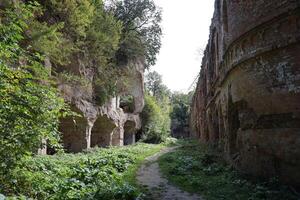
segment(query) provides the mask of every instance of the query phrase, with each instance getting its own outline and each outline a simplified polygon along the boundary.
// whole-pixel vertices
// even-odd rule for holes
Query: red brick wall
[[[296,185],[300,185],[300,58],[300,0],[225,0],[217,0],[211,27],[211,33],[202,63],[199,81],[193,101],[191,119],[193,134],[205,142],[218,144],[224,150],[227,160],[243,172],[254,175],[268,177],[279,176],[282,181]]]

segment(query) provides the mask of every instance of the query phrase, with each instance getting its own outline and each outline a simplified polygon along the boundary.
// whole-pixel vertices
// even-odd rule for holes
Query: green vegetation
[[[143,141],[153,143],[157,143],[164,142],[170,134],[170,115],[171,109],[170,100],[169,95],[170,97],[170,93],[167,88],[167,87],[162,84],[162,80],[161,75],[154,71],[149,73],[146,78],[147,79],[146,84],[146,90],[147,94],[145,96],[145,106],[141,114],[142,122],[142,130],[141,130],[143,138],[142,137]]]
[[[185,129],[188,129],[189,125],[190,108],[192,95],[193,95],[193,92],[191,92],[187,94],[176,92],[174,93],[173,93],[171,98],[172,108],[171,116],[172,130],[173,131],[178,133],[182,133],[186,131]]]
[[[170,134],[170,116],[169,118],[170,110],[169,100],[167,97],[163,100],[165,101],[158,102],[155,98],[155,97],[149,95],[145,95],[145,106],[141,115],[142,119],[142,123],[143,141],[153,143],[157,143],[164,142]]]
[[[161,45],[161,39],[162,31],[160,26],[161,18],[161,11],[155,4],[153,0],[124,0],[122,1],[118,0],[116,1],[112,1],[108,9],[114,14],[114,16],[122,22],[123,26],[120,43],[120,47],[116,55],[117,60],[119,64],[125,64],[129,61],[136,58],[140,57],[144,57],[146,61],[146,67],[148,68],[156,63],[156,56],[160,49]]]
[[[95,71],[95,77],[82,77],[91,80],[96,92],[95,99],[100,105],[106,102],[106,100],[120,92],[122,84],[128,75],[127,71],[132,67],[130,63],[140,60],[145,61],[146,67],[149,67],[155,63],[157,53],[159,52],[161,31],[160,27],[161,13],[152,0],[126,0],[108,1],[105,6],[102,0],[84,0],[80,1],[74,0],[67,1],[53,0],[39,0],[40,7],[44,9],[44,12],[39,13],[29,33],[31,43],[34,49],[48,56],[51,60],[58,68],[57,72],[65,71],[70,72],[69,65],[76,66],[78,61],[82,67]],[[52,31],[51,37],[45,37],[42,33],[49,32]],[[51,51],[47,48],[51,45]]]
[[[22,165],[13,171],[14,181],[10,188],[10,194],[15,194],[29,198],[38,199],[50,199],[57,200],[62,199],[66,200],[70,199],[74,200],[91,199],[111,200],[118,199],[130,200],[136,198],[141,194],[135,179],[136,172],[144,158],[157,152],[165,145],[157,145],[140,143],[132,146],[122,147],[113,147],[106,149],[94,149],[84,153],[76,154],[65,154],[50,156],[40,156],[28,159],[22,162]]]
[[[147,92],[152,96],[153,96],[158,100],[160,100],[166,97],[170,98],[171,94],[171,93],[167,87],[162,82],[162,76],[158,73],[155,71],[151,72],[149,72],[146,77],[146,81],[145,84]]]
[[[174,184],[179,186],[184,190],[194,193],[198,193],[204,198],[208,200],[264,200],[268,199],[277,200],[295,200],[300,198],[286,186],[281,186],[275,178],[267,182],[252,182],[241,175],[225,164],[220,155],[208,147],[200,144],[196,141],[183,141],[181,143],[182,147],[178,148],[177,151],[163,155],[159,160],[159,164],[164,175]]]
[[[48,140],[48,144],[59,148],[59,134],[57,130],[58,119],[63,113],[60,111],[65,108],[63,100],[57,96],[57,91],[51,85],[49,73],[41,63],[44,59],[40,54],[31,52],[20,45],[24,39],[24,31],[29,27],[26,22],[30,21],[33,13],[38,10],[38,6],[34,4],[26,5],[22,4],[14,9],[8,9],[0,13],[1,18],[0,31],[0,164],[1,168],[0,173],[0,181],[5,190],[10,188],[6,185],[10,185],[14,181],[11,176],[11,171],[15,169],[23,160],[37,150],[41,145],[42,139]]]
[[[134,112],[134,102],[135,104],[133,96],[129,95],[124,95],[126,96],[121,96],[120,101],[120,107],[125,111],[123,112],[132,113]]]
[[[93,157],[96,166],[100,166],[94,153],[75,156],[67,155],[63,156],[31,158],[42,145],[42,141],[47,141],[48,146],[60,149],[60,134],[58,130],[59,118],[71,113],[56,89],[56,80],[63,79],[67,84],[93,88],[95,93],[93,101],[101,105],[110,97],[116,95],[129,75],[132,67],[131,62],[147,60],[147,66],[154,64],[156,55],[159,51],[161,30],[159,26],[160,20],[160,11],[156,7],[152,0],[122,0],[112,1],[106,5],[100,0],[71,0],[65,1],[57,0],[15,1],[3,0],[0,4],[0,180],[1,184],[0,193],[11,194],[20,194],[39,199],[81,199],[91,191],[101,193],[107,191],[108,177],[117,179],[111,183],[111,190],[116,190],[107,193],[116,195],[118,188],[118,174],[122,172],[114,167],[98,170],[100,180],[90,177],[93,170],[89,173],[90,165],[87,156]],[[78,177],[79,181],[72,176],[80,175],[80,170],[87,170],[87,177]],[[129,156],[128,160],[133,163],[140,159]],[[126,57],[126,62],[123,62],[120,52]],[[133,6],[137,7],[128,13],[128,8]],[[133,195],[125,190],[124,195]],[[51,66],[47,64],[50,60]],[[81,73],[87,71],[92,73]]]
[[[157,142],[164,141],[170,134],[172,131],[172,136],[188,136],[189,120],[191,99],[193,94],[193,91],[186,94],[178,92],[171,92],[162,82],[162,76],[155,71],[147,73],[145,84],[147,94],[145,100],[145,107],[142,114],[143,126],[143,131],[144,140],[148,142]]]
[[[183,133],[188,130],[189,123],[190,107],[191,99],[193,92],[187,94],[176,92],[172,93],[162,82],[162,76],[158,73],[156,71],[152,71],[147,74],[145,83],[146,89],[145,106],[141,116],[142,116],[142,123],[143,121],[142,132],[144,141],[158,143],[165,140],[171,133],[171,126],[173,131],[178,133],[181,135],[187,135],[187,133]]]

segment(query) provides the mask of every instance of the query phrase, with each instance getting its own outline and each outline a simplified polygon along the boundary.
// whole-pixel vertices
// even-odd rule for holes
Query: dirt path
[[[169,152],[175,151],[176,147],[168,147],[170,148],[165,148],[163,149],[158,153],[152,156],[147,158],[145,163],[142,165],[137,174],[137,177],[138,183],[145,187],[146,190],[148,191],[146,199],[157,200],[203,200],[199,196],[190,194],[181,190],[181,189],[169,184],[167,179],[164,178],[159,169],[159,166],[157,161],[160,156]]]

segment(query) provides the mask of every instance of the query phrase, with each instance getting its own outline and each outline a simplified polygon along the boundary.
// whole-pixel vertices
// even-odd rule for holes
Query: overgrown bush
[[[27,23],[33,16],[34,11],[39,8],[37,4],[22,4],[22,3],[2,12],[0,24],[0,168],[0,179],[1,185],[0,192],[9,191],[14,181],[11,173],[23,160],[41,147],[42,140],[45,139],[49,141],[49,145],[59,146],[59,134],[57,130],[59,116],[61,115],[60,111],[64,108],[64,100],[58,97],[56,89],[51,87],[48,75],[49,73],[41,63],[43,59],[39,54],[31,52],[19,45],[24,41],[24,31],[29,28]]]
[[[145,144],[138,143],[137,145],[125,147],[114,147],[107,149],[94,149],[84,153],[76,154],[66,154],[50,156],[41,156],[28,159],[22,163],[20,167],[14,170],[14,184],[12,188],[14,194],[20,195],[39,200],[49,199],[56,200],[79,200],[86,199],[117,200],[132,200],[137,198],[140,194],[139,190],[129,181],[126,177],[133,167],[137,166],[141,159],[150,153],[158,151],[161,147],[157,145]],[[135,176],[135,172],[131,175]]]
[[[145,99],[145,106],[143,110],[141,115],[142,119],[142,129],[143,139],[145,142],[156,143],[164,142],[169,135],[170,133],[170,110],[169,99],[166,97],[160,102],[157,101],[155,97],[146,94]]]

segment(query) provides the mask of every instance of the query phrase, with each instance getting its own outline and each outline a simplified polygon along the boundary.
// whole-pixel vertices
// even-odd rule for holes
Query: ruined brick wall
[[[217,144],[219,148],[223,149],[226,159],[238,169],[246,173],[263,177],[279,176],[282,181],[300,186],[300,42],[300,0],[215,0],[215,11],[210,29],[210,38],[203,58],[199,80],[193,100],[191,118],[191,124],[194,135],[207,143]]]

